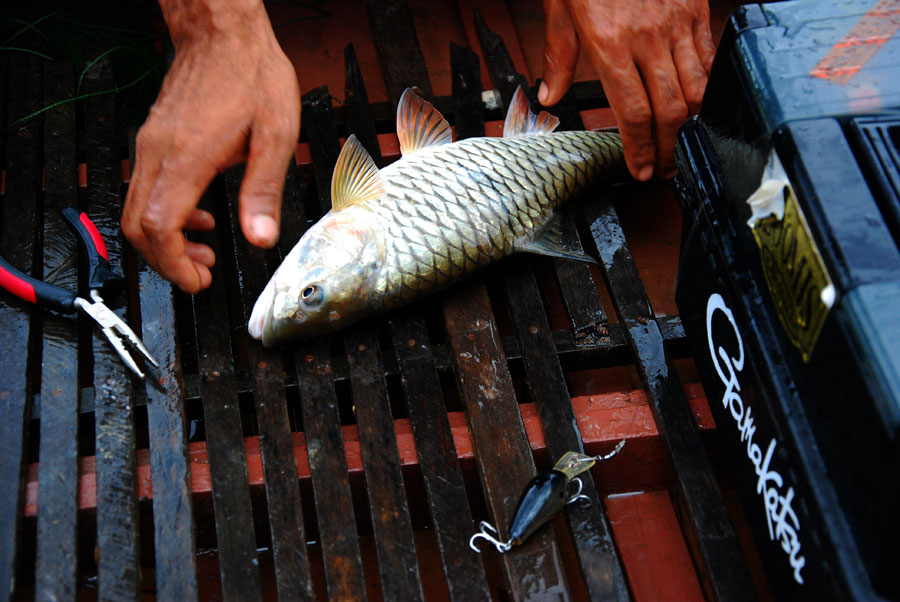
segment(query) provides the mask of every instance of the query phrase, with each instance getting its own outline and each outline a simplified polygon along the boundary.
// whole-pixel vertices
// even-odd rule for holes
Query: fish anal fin
[[[452,132],[448,123],[441,113],[430,103],[422,98],[411,88],[407,88],[403,93],[400,99],[397,110],[397,134],[400,146],[401,154],[405,156],[425,148],[447,144],[452,142]]]
[[[334,169],[331,186],[332,210],[338,211],[349,205],[362,202],[376,198],[384,194],[384,187],[380,173],[372,158],[354,135],[349,135],[340,153]]]
[[[532,241],[515,244],[515,251],[565,258],[594,263],[598,263],[597,260],[582,251],[571,251],[564,246],[562,240],[562,221],[561,214],[557,213],[548,224],[541,236]]]
[[[559,119],[546,111],[542,111],[536,116],[531,110],[528,98],[520,85],[516,91],[510,103],[503,127],[503,138],[527,136],[550,133],[554,131],[559,123]]]

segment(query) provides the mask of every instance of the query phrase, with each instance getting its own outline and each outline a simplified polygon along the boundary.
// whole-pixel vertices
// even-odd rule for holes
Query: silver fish
[[[512,100],[504,125],[504,138],[473,138],[452,142],[450,125],[432,105],[408,89],[399,101],[397,122],[402,158],[380,170],[353,135],[348,138],[338,158],[332,181],[332,210],[306,232],[278,268],[256,302],[248,326],[249,334],[269,346],[289,339],[316,336],[336,330],[375,312],[391,309],[446,286],[513,252],[529,252],[587,260],[591,258],[566,250],[561,243],[558,207],[596,182],[622,179],[627,173],[618,134],[583,131],[552,133],[559,120],[545,112],[534,116],[520,88]]]

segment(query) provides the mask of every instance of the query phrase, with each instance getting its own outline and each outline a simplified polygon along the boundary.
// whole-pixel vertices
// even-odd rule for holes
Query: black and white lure
[[[485,521],[480,522],[480,530],[470,538],[469,545],[475,551],[481,553],[475,542],[481,538],[487,540],[501,553],[505,553],[515,546],[520,545],[544,524],[567,505],[582,499],[590,501],[588,497],[582,494],[583,484],[578,475],[588,470],[597,462],[606,460],[616,455],[625,444],[624,439],[607,455],[589,456],[575,452],[568,452],[562,456],[551,471],[537,475],[526,485],[520,498],[509,531],[509,539],[505,542],[498,539],[499,535],[497,529]]]

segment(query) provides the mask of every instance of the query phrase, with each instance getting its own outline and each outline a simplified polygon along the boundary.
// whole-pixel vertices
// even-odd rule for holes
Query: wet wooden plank
[[[283,378],[284,367],[281,350],[265,348],[260,342],[248,340],[247,349],[249,369],[254,399],[263,467],[277,591],[280,598],[290,600],[313,600],[313,592],[305,538],[300,494]],[[241,233],[238,217],[239,191],[244,169],[237,167],[225,173],[225,186],[232,232],[233,247],[237,270],[243,319],[248,321],[257,297],[268,281],[265,251],[248,243]],[[241,329],[241,335],[249,339],[246,329]]]
[[[78,388],[78,322],[74,319],[48,313],[43,316],[41,395],[43,400],[40,430],[39,504],[37,526],[37,556],[35,572],[35,599],[73,599],[76,593],[76,566],[77,480],[72,477],[77,474]],[[43,233],[43,280],[69,290],[78,290],[78,249],[76,239],[60,215],[60,210],[77,204],[76,116],[74,103],[65,103],[44,114],[44,153],[45,179]],[[74,63],[68,62],[46,62],[44,74],[44,107],[75,95]]]
[[[351,385],[356,412],[361,454],[366,482],[382,591],[386,600],[425,600],[418,569],[416,552],[393,421],[391,414],[377,333],[372,325],[363,325],[345,335],[345,351],[349,364]]]
[[[451,600],[458,602],[490,600],[490,593],[482,559],[471,552],[466,542],[472,533],[474,526],[450,425],[424,319],[418,314],[397,315],[391,322],[394,348],[398,359],[401,382],[406,400],[415,441],[415,447],[427,494],[433,526],[435,530],[442,564]]]
[[[690,408],[674,367],[665,350],[662,336],[610,199],[605,195],[598,195],[582,206],[601,260],[601,264],[620,322],[625,326],[627,335],[638,362],[638,366],[657,426],[667,446],[676,476],[677,492],[687,512],[686,518],[693,531],[701,561],[705,566],[712,594],[719,600],[755,600],[756,594],[741,549],[718,487],[706,450],[695,427]]]
[[[131,374],[98,327],[92,327],[95,397],[95,443],[97,467],[97,530],[98,566],[98,597],[102,600],[132,600],[138,598],[140,585],[136,488],[136,454],[132,399],[134,387]],[[100,94],[83,100],[87,177],[88,213],[106,242],[110,265],[122,274],[124,259],[124,244],[119,225],[122,200],[121,172],[116,149],[115,98],[114,94]],[[114,89],[112,58],[107,56],[97,61],[84,74],[81,91],[86,94]],[[106,294],[103,301],[123,320],[126,315],[126,296],[120,292]],[[92,52],[90,59],[100,55]]]
[[[156,588],[157,598],[164,600],[198,600],[195,523],[193,519],[190,482],[191,478],[185,422],[185,390],[182,370],[181,347],[177,330],[174,303],[175,288],[151,268],[142,257],[138,257],[137,262],[142,331],[140,337],[160,366],[159,370],[150,371],[145,382],[152,489]],[[136,130],[128,132],[130,165],[134,165]]]
[[[423,78],[422,74],[427,72],[424,59],[417,38],[410,9],[407,4],[398,0],[368,0],[367,9],[370,28],[382,68],[392,107],[395,111],[403,91],[408,87],[417,87],[422,97],[430,101],[434,100],[431,82],[427,77]]]
[[[588,263],[562,259],[552,258],[554,270],[576,344],[596,344],[608,337],[607,318],[598,294],[596,285]],[[476,12],[476,28],[492,81],[500,94],[504,107],[508,107],[517,88],[521,86],[530,99],[532,108],[536,112],[542,110],[524,75],[518,73],[503,41],[500,37],[488,29],[480,14]],[[584,129],[570,93],[557,105],[546,110],[560,118],[560,131],[568,129]],[[583,248],[578,236],[574,220],[569,211],[564,211],[562,219],[563,244],[574,252],[582,252]]]
[[[308,444],[308,457],[315,501],[318,526],[324,561],[326,585],[329,598],[337,600],[366,600],[366,586],[348,477],[348,472],[328,342],[320,339],[298,345],[294,351],[305,433]],[[330,208],[330,178],[340,149],[331,113],[331,101],[326,87],[321,87],[303,96],[304,117],[310,141],[319,206],[326,212]],[[284,256],[305,231],[306,220],[282,221],[282,234],[279,249]],[[296,190],[296,182],[289,177],[286,186],[285,203],[295,204],[296,211],[300,211],[300,192]]]
[[[219,569],[223,599],[227,601],[261,600],[261,585],[248,484],[247,469],[240,412],[238,402],[230,336],[228,311],[225,305],[226,289],[221,264],[212,267],[212,286],[193,296],[193,310],[199,358],[200,387],[212,484],[212,496],[215,519]],[[215,233],[194,234],[191,239],[210,245],[218,258],[222,259]],[[217,200],[208,192],[202,204],[210,211]]]
[[[156,588],[158,598],[168,600],[198,600],[195,524],[193,520],[184,403],[184,387],[181,366],[181,350],[177,337],[172,285],[163,279],[143,261],[138,259],[142,326],[142,339],[152,355],[160,364],[160,371],[148,374],[146,384],[148,427],[153,499]]]
[[[33,307],[3,291],[0,295],[0,331],[3,335],[0,357],[0,456],[3,460],[0,464],[0,549],[0,594],[3,599],[15,599],[18,589],[15,581],[21,537],[21,522],[24,494],[24,473],[27,421],[30,415],[32,394],[29,377],[29,344],[31,327],[37,328]],[[1,210],[0,254],[8,261],[25,273],[35,274],[34,254],[39,221],[41,171],[40,154],[42,124],[39,118],[15,125],[5,136],[6,173],[6,189]],[[8,81],[2,80],[9,93],[6,101],[9,122],[38,110],[42,98],[41,73],[41,58],[20,55],[9,58]]]
[[[471,283],[450,290],[443,305],[444,315],[453,362],[473,441],[483,487],[495,524],[504,538],[523,487],[535,475],[535,468],[512,383],[503,354],[486,289],[482,283]],[[543,529],[513,553],[503,554],[502,561],[509,590],[515,600],[550,599],[569,600],[569,593],[557,546],[549,530]],[[456,94],[468,96],[470,104],[476,95],[480,96],[480,79],[476,62],[470,55],[452,66]],[[458,131],[483,136],[483,117],[479,115],[474,123],[457,123]],[[457,53],[457,58],[465,57],[465,53]]]
[[[545,438],[553,461],[569,451],[585,452],[562,367],[553,352],[554,348],[549,325],[533,270],[520,262],[504,280],[504,286],[522,350],[527,384],[540,413]],[[588,473],[582,476],[583,492],[590,499],[590,503],[575,503],[568,506],[565,513],[584,579],[591,599],[614,600],[628,600],[628,590],[610,529],[593,481]]]

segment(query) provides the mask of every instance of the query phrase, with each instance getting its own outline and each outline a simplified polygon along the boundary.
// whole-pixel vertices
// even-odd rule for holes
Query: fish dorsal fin
[[[559,123],[559,119],[545,111],[541,111],[537,116],[531,111],[528,99],[520,85],[516,91],[509,106],[503,129],[503,138],[518,137],[550,133],[555,130]]]
[[[380,173],[372,158],[354,135],[350,135],[347,139],[336,162],[331,185],[332,211],[338,211],[349,205],[373,199],[383,195],[384,187]]]
[[[572,259],[595,263],[599,262],[582,251],[570,251],[562,244],[562,213],[556,213],[550,220],[541,236],[534,241],[515,244],[515,251]]]
[[[398,104],[397,119],[397,133],[400,146],[401,154],[405,156],[424,148],[452,143],[452,133],[449,125],[440,112],[430,103],[422,98],[411,88],[407,88],[402,95]]]

